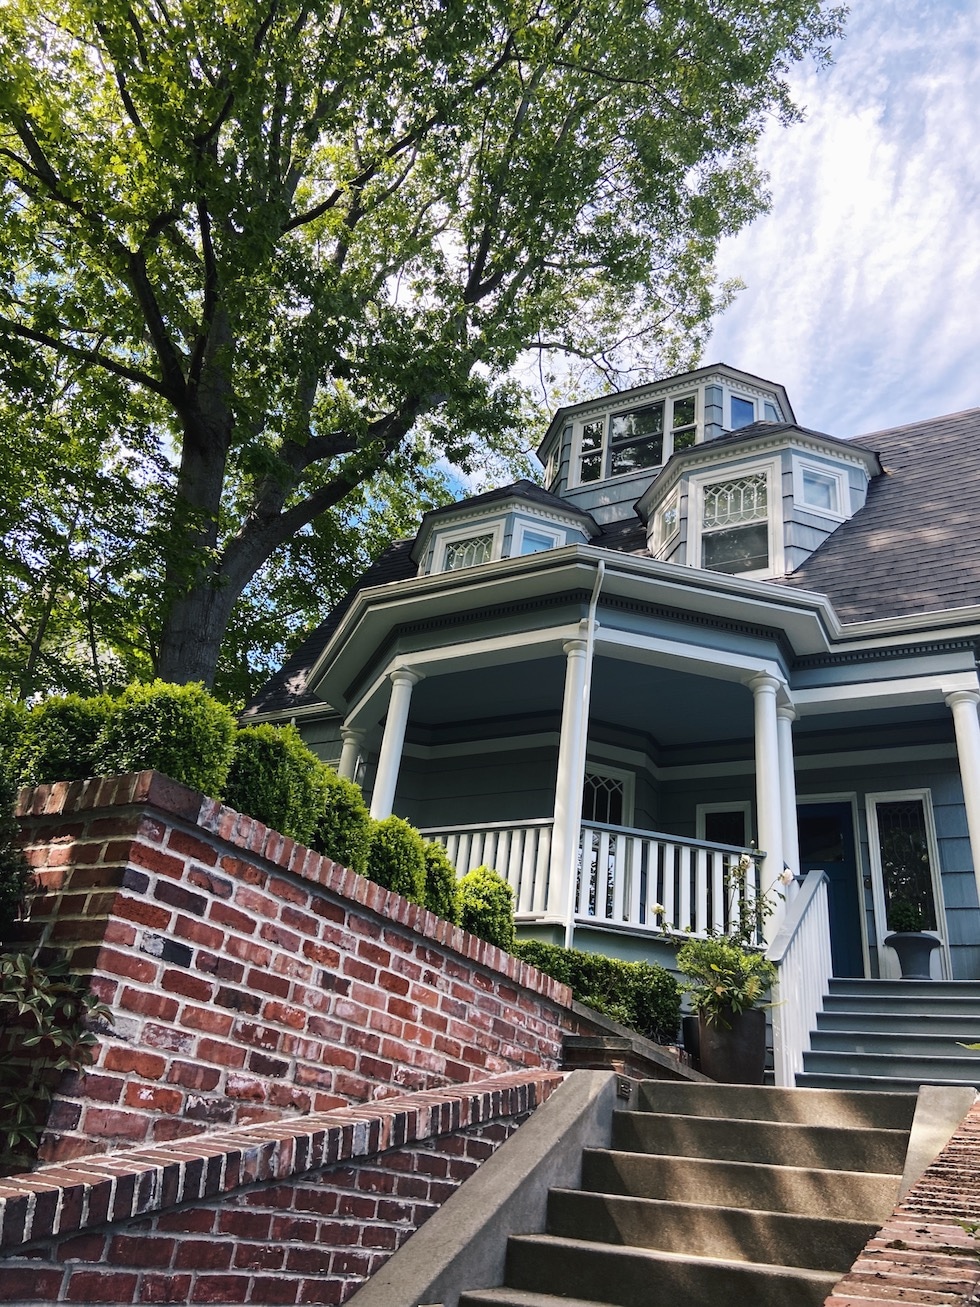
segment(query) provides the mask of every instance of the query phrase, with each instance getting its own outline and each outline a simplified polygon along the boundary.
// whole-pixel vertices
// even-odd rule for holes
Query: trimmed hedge
[[[673,1043],[679,1026],[681,997],[679,985],[671,973],[659,965],[640,962],[631,962],[536,941],[521,941],[510,950],[518,957],[571,988],[576,999],[658,1043]]]
[[[469,872],[459,881],[460,905],[460,925],[477,936],[506,950],[511,950],[514,941],[513,892],[510,885],[500,873],[484,865]]]
[[[238,729],[234,739],[232,760],[222,801],[302,844],[310,844],[326,804],[329,785],[326,766],[308,749],[294,726],[275,727],[267,723]]]
[[[373,823],[358,785],[327,768],[324,775],[326,786],[325,800],[313,834],[312,847],[334,861],[361,874],[367,874],[373,827]]]
[[[113,704],[97,745],[97,761],[104,775],[155,769],[175,780],[215,798],[222,797],[232,758],[236,727],[232,711],[208,694],[201,684],[174,685],[159,681],[131,685]]]
[[[113,700],[107,695],[85,698],[76,694],[64,696],[51,696],[33,707],[24,720],[17,752],[17,769],[21,783],[29,785],[81,779],[98,774],[98,756],[99,740],[113,706]]]
[[[13,812],[17,788],[13,778],[5,768],[0,765],[0,939],[4,938],[16,919],[31,882],[31,873],[18,841],[19,827]]]
[[[459,884],[455,869],[442,845],[434,842],[425,842],[425,906],[439,916],[454,924],[459,924],[461,907]]]
[[[396,816],[390,816],[374,824],[368,858],[367,877],[386,888],[397,892],[415,903],[425,903],[426,869],[425,843],[419,832],[406,821]]]

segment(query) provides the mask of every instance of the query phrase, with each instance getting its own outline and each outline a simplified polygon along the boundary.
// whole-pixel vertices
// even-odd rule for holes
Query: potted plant
[[[689,939],[677,952],[677,969],[688,979],[684,986],[699,1021],[698,1035],[700,1068],[705,1075],[724,1083],[763,1084],[766,1034],[764,1000],[775,975],[775,967],[760,950],[740,944],[736,938],[715,937]]]
[[[922,909],[909,899],[895,898],[888,907],[887,923],[890,933],[885,936],[884,943],[895,950],[899,958],[902,979],[931,980],[931,953],[940,943],[937,936],[925,931],[925,919]]]

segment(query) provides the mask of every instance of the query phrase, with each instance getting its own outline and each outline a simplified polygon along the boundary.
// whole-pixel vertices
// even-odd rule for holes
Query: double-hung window
[[[704,484],[701,523],[701,566],[706,569],[735,574],[767,571],[770,565],[768,475],[763,472]]]

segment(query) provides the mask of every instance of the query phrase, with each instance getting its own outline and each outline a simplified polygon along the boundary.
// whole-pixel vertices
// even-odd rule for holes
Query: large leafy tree
[[[236,603],[278,550],[358,494],[369,509],[378,475],[408,483],[439,454],[463,466],[520,444],[522,398],[511,369],[529,349],[617,359],[613,341],[659,342],[663,364],[678,362],[677,341],[696,341],[717,299],[710,270],[717,238],[749,221],[766,202],[752,150],[769,115],[794,116],[785,81],[788,67],[832,38],[840,19],[817,0],[345,0],[8,0],[0,9],[0,167],[0,343],[14,359],[34,350],[47,377],[70,364],[83,403],[102,401],[95,425],[116,452],[97,469],[103,477],[142,449],[146,520],[136,525],[156,560],[160,617],[152,658],[164,679],[211,681]],[[7,384],[6,409],[29,416],[38,408],[30,385]],[[80,428],[68,424],[63,462],[71,461]]]

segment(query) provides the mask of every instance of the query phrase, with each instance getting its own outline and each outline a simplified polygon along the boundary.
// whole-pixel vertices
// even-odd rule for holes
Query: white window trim
[[[623,782],[623,825],[627,827],[633,827],[634,815],[635,773],[589,760],[584,769],[586,774],[592,774]]]
[[[653,552],[659,558],[667,551],[667,547],[673,543],[680,531],[681,520],[680,513],[680,486],[673,489],[656,508],[654,519],[654,529]],[[662,533],[661,528],[664,512],[672,506],[675,510],[676,514],[673,528],[668,533]]]
[[[566,539],[564,532],[545,524],[520,519],[516,522],[513,540],[512,557],[524,556],[522,552],[523,541],[528,532],[549,537],[551,541],[549,548],[559,548],[565,543]],[[542,550],[533,552],[547,552]]]
[[[843,521],[847,519],[846,507],[848,503],[848,483],[843,471],[818,462],[804,459],[793,459],[794,501],[797,507],[806,512],[837,521]],[[808,503],[804,496],[804,472],[812,472],[835,482],[838,506],[837,510],[824,508]]]
[[[620,401],[599,412],[584,415],[575,420],[571,445],[571,466],[569,474],[569,488],[594,486],[607,481],[647,474],[652,479],[656,472],[655,468],[640,469],[635,471],[613,474],[608,473],[611,446],[610,421],[613,415],[649,406],[658,402],[664,404],[663,461],[659,466],[664,466],[673,453],[673,414],[675,401],[695,397],[694,444],[699,445],[704,442],[704,384],[678,389],[676,393],[659,393],[636,399],[631,403],[623,403],[624,396],[619,396]],[[596,481],[581,481],[582,434],[585,426],[599,421],[603,423],[602,448],[602,476]]]
[[[744,830],[750,833],[752,829],[752,804],[749,800],[738,801],[699,803],[696,808],[696,838],[705,842],[706,814],[720,812],[742,812],[744,816]]]
[[[492,534],[491,555],[489,562],[498,561],[502,555],[504,524],[500,519],[492,522],[475,521],[451,530],[440,531],[436,536],[433,551],[431,574],[446,572],[446,554],[448,545],[476,537]],[[469,572],[470,568],[454,569]]]
[[[702,567],[701,554],[703,508],[703,492],[705,487],[722,481],[737,480],[746,476],[765,474],[767,478],[768,529],[769,539],[769,568],[740,573],[718,573],[746,579],[758,579],[783,575],[785,570],[781,464],[778,459],[761,462],[756,461],[720,466],[691,476],[689,480],[688,507],[687,561],[689,566]]]
[[[930,789],[910,789],[865,794],[869,854],[872,873],[872,893],[879,964],[879,974],[884,978],[896,978],[900,972],[894,952],[884,944],[884,936],[891,932],[887,930],[879,832],[876,811],[878,803],[897,802],[920,800],[923,805],[925,828],[938,930],[925,932],[940,938],[941,975],[948,978],[951,974],[946,913],[931,793]]]

